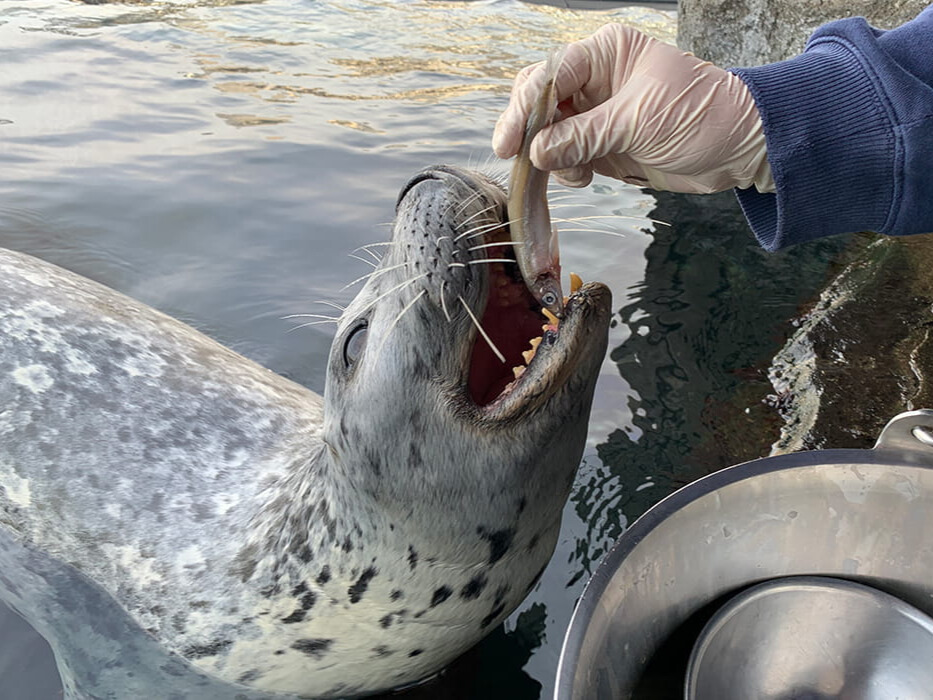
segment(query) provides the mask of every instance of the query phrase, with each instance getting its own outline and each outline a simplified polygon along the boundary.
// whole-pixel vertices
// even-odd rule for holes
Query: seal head
[[[319,697],[362,695],[418,681],[433,674],[484,636],[526,597],[552,554],[564,505],[583,449],[593,389],[606,346],[611,296],[602,284],[587,284],[568,298],[560,326],[546,321],[522,281],[509,244],[504,190],[489,177],[442,165],[417,174],[401,191],[388,252],[341,317],[330,355],[324,400],[215,343],[184,324],[76,275],[17,253],[0,253],[0,271],[6,286],[0,306],[0,527],[19,542],[76,570],[99,587],[165,652],[184,659],[200,674],[256,692]],[[105,675],[114,686],[113,658],[89,658],[88,651],[52,641],[68,686],[98,691]],[[19,586],[16,602],[39,630],[55,630],[38,605],[28,605]],[[537,352],[517,379],[512,370],[537,336]],[[122,676],[127,685],[144,676],[131,668]],[[0,597],[15,598],[0,577]]]

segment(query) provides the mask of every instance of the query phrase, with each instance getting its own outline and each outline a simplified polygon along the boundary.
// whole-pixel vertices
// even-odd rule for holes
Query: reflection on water
[[[643,276],[620,301],[619,320],[629,328],[628,338],[612,350],[609,356],[633,388],[631,424],[616,427],[597,448],[595,466],[587,464],[588,475],[573,496],[580,518],[591,525],[580,561],[595,560],[603,553],[597,545],[611,543],[634,518],[675,489],[720,468],[766,455],[779,430],[777,415],[764,399],[773,391],[766,372],[776,349],[782,345],[788,323],[826,280],[829,262],[846,242],[833,240],[769,255],[753,242],[734,196],[730,192],[707,197],[656,193],[657,207],[651,216],[673,223],[670,227],[658,227],[646,252],[647,265]]]
[[[328,313],[319,301],[346,303],[356,291],[343,286],[367,270],[347,253],[386,236],[398,189],[411,174],[432,163],[450,162],[506,171],[490,160],[489,138],[516,70],[545,56],[556,44],[581,38],[608,20],[625,21],[668,41],[674,39],[673,15],[644,7],[582,12],[505,0],[478,3],[244,0],[94,3],[27,0],[0,4],[0,243],[69,267],[180,318],[272,369],[321,392],[330,337],[329,326],[310,326],[290,333],[289,313]],[[585,223],[560,223],[564,268],[610,284],[619,310],[596,395],[587,450],[555,556],[536,589],[507,623],[435,681],[405,697],[526,698],[549,697],[564,629],[588,573],[625,524],[677,485],[753,453],[766,439],[748,439],[749,426],[765,420],[763,366],[781,341],[775,332],[822,276],[828,244],[796,254],[769,257],[755,247],[731,199],[657,198],[622,184],[600,181],[584,191],[553,197],[555,219],[589,217]],[[0,614],[0,687],[21,687],[48,698],[42,668],[14,664],[23,629]],[[675,225],[654,227],[648,215]]]

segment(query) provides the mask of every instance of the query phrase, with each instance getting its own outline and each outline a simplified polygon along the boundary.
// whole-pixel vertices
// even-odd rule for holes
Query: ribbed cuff
[[[735,190],[744,211],[762,247],[771,251],[796,243],[837,233],[884,229],[896,197],[897,142],[892,114],[873,75],[852,45],[836,36],[813,40],[804,54],[789,60],[760,67],[732,70],[747,84],[761,114],[777,194],[763,194],[754,189]]]

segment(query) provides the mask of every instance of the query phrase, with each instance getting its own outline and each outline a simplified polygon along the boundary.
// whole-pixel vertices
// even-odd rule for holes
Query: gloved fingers
[[[553,124],[540,132],[532,143],[530,155],[534,166],[542,170],[556,170],[577,167],[611,154],[620,154],[628,150],[634,135],[634,130],[637,126],[637,114],[630,115],[624,92],[611,101],[603,103],[585,112],[572,115]]]
[[[622,181],[630,185],[658,190],[702,194],[716,192],[731,188],[732,183],[723,176],[696,177],[672,174],[656,169],[643,166],[629,157],[616,155],[610,158],[601,159],[579,167],[562,170],[556,170],[551,173],[556,181],[568,187],[581,188],[591,183],[594,172]]]
[[[627,84],[628,79],[637,72],[650,53],[660,51],[681,52],[622,24],[609,23],[590,36],[569,45],[566,49],[555,79],[556,94],[561,106],[556,125],[541,131],[532,148],[532,160],[538,168],[550,170],[573,168],[614,151],[625,150],[632,140],[633,120],[613,122],[610,118],[620,107],[603,107],[611,102],[620,103],[621,93],[629,91],[637,98],[638,88]],[[533,104],[540,96],[545,76],[544,62],[523,68],[514,80],[509,104],[497,122],[493,136],[493,150],[499,157],[507,158],[516,154],[520,148],[526,120]],[[637,116],[637,107],[629,110],[631,117]]]
[[[592,181],[593,173],[593,168],[588,164],[577,167],[554,171],[551,173],[557,182],[568,187],[577,188],[581,188],[587,186]]]
[[[508,105],[497,121],[493,134],[492,147],[498,157],[507,158],[517,154],[520,148],[526,122],[533,105],[539,98],[543,89],[546,76],[545,63],[541,62],[524,68],[515,78]],[[564,103],[565,109],[571,103],[568,99],[576,90],[575,86],[586,81],[581,78],[580,70],[585,70],[586,54],[578,52],[571,53],[572,44],[567,50],[557,72],[555,88],[558,101]],[[585,62],[583,66],[578,65],[581,61]],[[570,53],[572,60],[567,60]]]
[[[611,156],[594,160],[591,164],[593,171],[601,175],[635,184],[645,185],[648,181],[648,176],[644,167],[637,161],[625,154],[615,154]]]
[[[610,98],[613,90],[612,69],[617,49],[627,54],[629,39],[645,36],[634,30],[615,24],[608,24],[589,37],[567,46],[555,78],[555,92],[559,102],[577,101],[578,93],[585,88],[591,88],[594,93],[582,101],[588,104],[597,104]],[[509,104],[498,120],[493,133],[493,150],[499,157],[506,158],[516,154],[520,148],[524,127],[532,106],[541,94],[545,78],[545,62],[540,62],[522,69],[514,79]],[[612,46],[615,41],[626,41],[626,46]]]
[[[645,168],[646,181],[640,186],[666,191],[697,194],[708,194],[723,191],[731,188],[734,184],[725,172],[712,172],[699,175],[686,175],[676,174],[652,168]]]
[[[587,38],[570,45],[564,61],[579,67],[586,66],[585,80],[575,85],[571,82],[559,85],[562,90],[567,89],[567,94],[582,89],[587,82],[610,91],[601,101],[608,99],[612,92],[618,89],[628,81],[646,53],[653,45],[662,43],[633,28],[616,23],[607,23]]]
[[[678,174],[646,165],[625,154],[616,154],[593,162],[593,170],[598,173],[637,186],[666,191],[705,194],[730,189],[732,185],[726,174],[715,171],[698,175],[690,175]]]
[[[590,184],[594,173],[596,173],[632,184],[642,186],[649,186],[649,180],[644,168],[636,161],[622,154],[596,160],[577,167],[551,171],[552,176],[560,183],[567,186],[579,188]]]
[[[545,62],[540,62],[523,68],[514,78],[509,104],[498,119],[494,129],[492,144],[494,152],[501,158],[508,158],[517,154],[520,148],[525,125],[534,99],[539,95],[543,85]]]

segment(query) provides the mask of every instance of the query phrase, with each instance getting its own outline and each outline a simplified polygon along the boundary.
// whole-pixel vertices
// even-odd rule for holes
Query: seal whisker
[[[318,300],[313,303],[321,304],[329,306],[342,312],[346,310],[346,306],[331,301],[325,300]]]
[[[479,259],[468,261],[469,265],[485,264],[498,263],[513,263],[516,261],[514,259],[506,258],[482,258],[484,259]]]
[[[553,222],[570,223],[577,223],[581,221],[598,220],[619,220],[643,222],[670,226],[669,223],[645,217],[612,214],[608,215],[598,215],[552,219]]]
[[[488,335],[475,315],[461,295],[457,295],[459,300],[475,326],[490,348],[502,363],[506,364],[506,358],[496,346]]]
[[[458,229],[465,229],[465,231],[475,231],[479,228],[485,228],[494,229],[502,226],[505,223],[497,219],[489,222],[488,218],[470,227],[466,227],[468,220],[458,223]],[[460,233],[455,240],[460,240],[464,233]],[[485,214],[486,212],[481,212]]]
[[[474,246],[467,248],[468,252],[484,249],[499,247],[506,245],[516,245],[517,243],[513,241],[509,240],[510,241],[504,241],[487,243]]]
[[[311,326],[332,323],[336,324],[340,322],[335,319],[332,320],[320,320],[303,323],[288,330],[287,333],[291,333],[298,330]]]
[[[497,219],[490,221],[487,218],[478,224],[471,227],[466,226],[477,216],[472,216],[456,225],[458,229],[465,229],[454,238],[454,242],[461,240],[466,233],[475,231],[481,228],[486,230],[490,229],[494,229],[502,226],[504,222],[502,222]],[[488,214],[490,210],[482,210],[481,212],[477,212],[477,214],[482,215]]]
[[[453,213],[453,218],[455,218],[464,212],[468,206],[482,197],[481,193],[476,192],[466,198],[464,202],[460,203],[460,207]],[[451,202],[446,211],[445,214],[450,212],[455,202]]]
[[[597,208],[597,205],[589,203],[584,203],[566,202],[557,204],[553,204],[551,199],[549,197],[549,207],[552,209],[567,208],[571,207],[576,208],[590,208],[592,209]]]
[[[378,359],[381,355],[382,351],[392,332],[400,320],[415,304],[419,300],[428,293],[426,289],[422,289],[408,304],[407,303],[396,317],[390,324],[386,331],[377,351],[376,358]]]
[[[475,154],[471,152],[468,162],[471,170],[482,172],[492,179],[499,179],[499,175],[497,171],[501,161],[494,153],[488,153],[480,160]]]
[[[367,243],[366,245],[362,245],[358,248],[354,248],[351,252],[355,253],[364,250],[375,258],[376,254],[372,252],[372,248],[384,248],[388,246],[390,247],[395,245],[394,241],[385,241],[381,243]],[[381,263],[382,259],[382,255],[378,256]]]
[[[370,255],[377,263],[381,263],[384,255],[379,255],[373,252],[371,248],[380,247],[394,246],[394,241],[382,242],[372,243],[360,246],[353,250],[352,253],[363,251]]]
[[[477,218],[492,211],[496,208],[495,205],[490,205],[476,212],[465,219],[459,225],[464,225]]]
[[[373,267],[376,268],[378,264],[366,259],[351,253],[347,256],[357,260]]]
[[[502,170],[502,161],[493,153],[488,153],[483,163],[478,169],[492,179],[499,181],[504,180],[507,176]]]
[[[405,287],[410,285],[417,281],[427,277],[429,273],[424,273],[407,280],[386,291],[361,309],[360,313],[364,312],[371,308],[385,297],[394,292],[399,291]]]
[[[393,270],[408,266],[409,264],[407,261],[393,266],[375,270],[354,280],[343,287],[342,287],[340,291],[344,291],[358,283],[380,275]]]
[[[490,204],[467,217],[461,224],[466,223],[484,214],[492,211],[496,209],[496,204]]]
[[[372,257],[374,261],[378,264],[382,262],[382,256],[378,255],[368,248],[361,248],[359,249],[365,252]]]
[[[495,221],[470,228],[457,235],[453,242],[458,242],[463,239],[467,238],[471,238],[497,228],[509,225],[510,221],[499,222],[501,221]]]
[[[459,235],[456,240],[473,238],[484,234],[491,230],[501,227],[512,225],[512,220],[507,220],[509,221],[497,222],[469,230]]]
[[[482,196],[478,193],[473,193],[462,202],[451,201],[444,207],[441,213],[442,218],[450,216],[455,219],[458,216],[472,203],[478,200]],[[461,205],[454,211],[453,207],[457,204]]]
[[[482,197],[481,193],[477,191],[472,193],[461,202],[459,202],[460,208],[456,210],[455,215],[462,213],[469,205]],[[451,201],[446,210],[448,214],[452,211],[452,207],[458,203],[455,201]]]
[[[582,228],[562,228],[560,233],[597,233],[617,237],[625,238],[628,235],[625,233],[590,227],[584,227]]]
[[[445,288],[448,281],[443,279],[440,292],[440,299],[442,311],[447,319],[448,323],[453,322],[446,306],[445,295]]]
[[[320,314],[303,313],[299,314],[292,314],[281,317],[282,320],[297,318],[311,318],[324,319],[328,321],[333,321],[335,322],[340,320],[340,317],[336,317]]]

